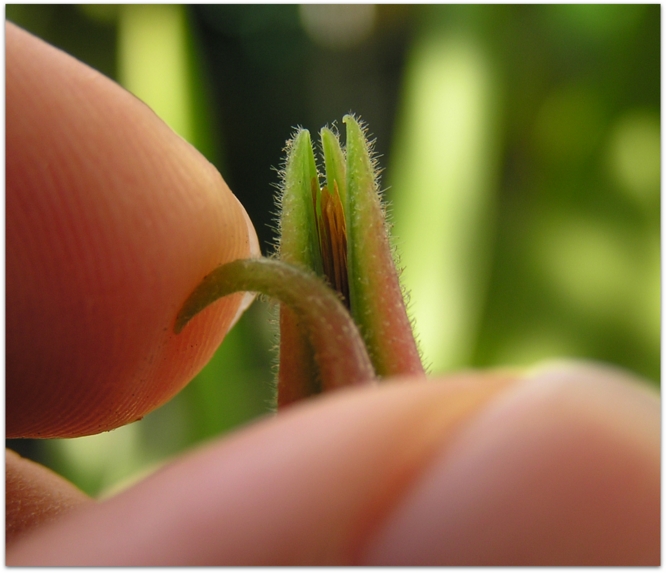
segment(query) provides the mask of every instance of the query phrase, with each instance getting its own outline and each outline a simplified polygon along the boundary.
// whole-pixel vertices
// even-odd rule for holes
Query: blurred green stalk
[[[401,279],[410,296],[409,312],[413,318],[425,365],[438,372],[468,365],[473,351],[486,288],[490,260],[489,244],[496,188],[496,167],[498,162],[497,109],[496,103],[498,86],[491,71],[487,50],[474,34],[463,31],[449,32],[443,25],[431,24],[412,47],[406,67],[401,110],[388,176],[394,224],[404,272]]]

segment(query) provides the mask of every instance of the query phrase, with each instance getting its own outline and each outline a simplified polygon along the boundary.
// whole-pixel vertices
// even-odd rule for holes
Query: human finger
[[[659,562],[659,399],[627,375],[596,367],[574,366],[541,371],[522,378],[510,373],[472,373],[414,384],[389,383],[378,388],[346,390],[298,406],[180,460],[118,496],[47,527],[7,549],[7,561],[14,565],[301,565],[381,564],[386,565],[507,564],[654,564]]]
[[[539,369],[496,402],[460,433],[454,445],[443,455],[439,454],[409,493],[395,506],[391,518],[376,532],[372,541],[366,546],[363,560],[373,564],[526,565],[656,565],[660,562],[660,409],[658,393],[625,373],[606,367],[566,363]]]
[[[11,24],[6,23],[6,279],[7,339],[6,432],[8,437],[68,437],[99,433],[138,419],[173,396],[204,366],[248,300],[241,293],[225,298],[206,310],[179,336],[173,334],[173,323],[180,306],[204,275],[221,263],[259,254],[255,232],[245,212],[214,167],[183,139],[173,133],[147,106],[107,78]]]
[[[37,526],[55,519],[87,503],[92,503],[91,499],[69,482],[46,468],[20,456],[11,450],[6,450],[5,463],[5,487],[6,509],[5,513],[6,543],[10,544],[23,535]]]

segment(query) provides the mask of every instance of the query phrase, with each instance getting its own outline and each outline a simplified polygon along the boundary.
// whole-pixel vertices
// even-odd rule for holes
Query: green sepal
[[[347,198],[346,167],[346,159],[339,142],[338,136],[329,127],[323,127],[320,132],[320,138],[324,158],[326,185],[328,189],[332,189],[337,185],[341,200],[346,210]]]
[[[285,165],[282,174],[282,194],[280,198],[280,213],[279,224],[280,238],[278,255],[280,260],[313,271],[320,276],[322,269],[321,257],[318,246],[313,198],[319,191],[319,178],[312,148],[310,133],[301,128],[287,144]],[[319,370],[315,362],[314,351],[298,316],[287,306],[281,304],[279,321],[280,329],[277,386],[277,409],[322,391],[322,385]]]
[[[279,241],[279,258],[286,262],[314,270],[316,274],[322,275],[322,264],[317,239],[313,205],[313,195],[319,192],[319,179],[309,131],[300,128],[286,146],[286,159],[282,177],[282,193],[280,198]]]
[[[363,128],[353,116],[347,114],[343,119],[346,129],[347,220],[348,270],[351,313],[361,331],[377,374],[383,377],[406,374],[424,374],[423,368],[408,316],[390,241],[385,209],[382,204],[376,174],[376,168]]]

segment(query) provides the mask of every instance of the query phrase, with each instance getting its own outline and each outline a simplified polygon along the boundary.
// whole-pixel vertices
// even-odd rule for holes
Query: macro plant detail
[[[341,146],[337,133],[325,126],[320,133],[325,172],[322,187],[309,132],[299,128],[285,147],[286,157],[281,176],[279,243],[275,257],[242,260],[222,265],[205,277],[184,304],[176,320],[175,331],[180,332],[191,318],[220,297],[239,291],[260,292],[281,302],[279,325],[280,330],[277,404],[279,408],[317,393],[348,385],[370,382],[374,379],[404,374],[423,375],[424,371],[407,313],[378,184],[377,167],[363,127],[352,115],[342,118],[346,128],[346,149]]]

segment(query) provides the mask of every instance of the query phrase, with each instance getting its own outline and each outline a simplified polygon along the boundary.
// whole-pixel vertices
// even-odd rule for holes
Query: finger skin
[[[597,365],[563,363],[554,368],[539,369],[487,409],[482,416],[462,431],[451,449],[436,459],[395,509],[392,517],[367,546],[363,561],[379,565],[419,565],[572,566],[658,565],[660,561],[660,411],[658,394],[619,371]]]
[[[48,522],[88,503],[92,503],[91,499],[66,480],[42,466],[24,458],[10,450],[6,450],[5,465],[5,485],[6,507],[5,517],[6,535],[6,543],[11,544],[38,525]]]
[[[493,556],[496,536],[500,533],[502,562],[541,564],[577,561],[584,563],[657,564],[659,559],[659,398],[625,377],[607,382],[578,369],[551,385],[545,397],[539,391],[544,378],[517,379],[516,374],[468,374],[411,384],[390,382],[377,388],[346,390],[305,402],[175,462],[129,490],[34,533],[8,548],[7,563],[13,565],[288,565],[468,564]],[[471,469],[461,448],[473,458],[487,440],[504,456],[512,457],[516,464],[499,469],[490,450],[487,468],[480,462]],[[548,462],[561,469],[542,486],[538,469]],[[510,430],[529,418],[536,431],[517,434]],[[434,492],[434,514],[422,499]],[[559,418],[562,441],[550,432]],[[543,512],[544,506],[557,509],[552,520]],[[449,473],[461,477],[451,491]],[[514,407],[512,417],[502,417],[508,405]],[[501,502],[508,499],[516,506],[512,511]],[[637,413],[644,421],[633,428]],[[546,420],[543,433],[538,431],[541,419]],[[520,451],[531,454],[520,462]],[[443,505],[456,512],[439,512]],[[549,400],[557,396],[555,411]],[[541,535],[529,534],[535,526]]]
[[[138,419],[177,393],[207,362],[236,317],[244,295],[238,294],[219,301],[195,320],[180,336],[171,332],[178,309],[203,276],[220,264],[259,253],[256,237],[244,211],[213,166],[186,142],[172,132],[148,107],[107,78],[7,22],[6,27],[6,179],[7,437],[69,437],[98,433]]]

